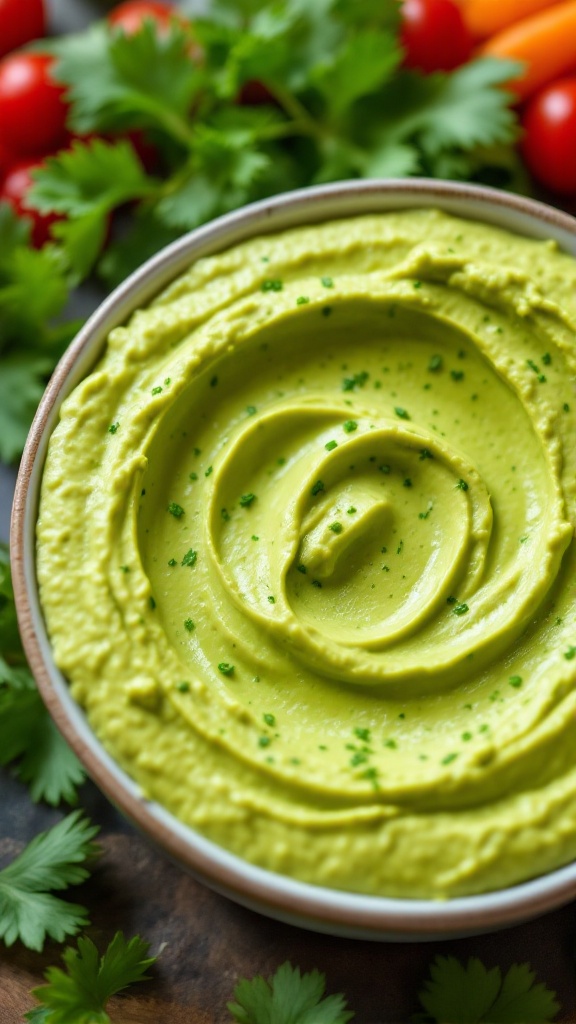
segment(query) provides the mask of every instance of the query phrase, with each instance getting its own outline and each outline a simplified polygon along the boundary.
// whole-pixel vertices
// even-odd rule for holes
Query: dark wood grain
[[[119,928],[128,936],[138,933],[151,942],[153,954],[159,954],[152,981],[135,986],[111,1002],[109,1011],[117,1024],[230,1024],[226,1005],[239,978],[261,973],[268,976],[286,959],[306,970],[316,967],[326,974],[329,991],[344,991],[356,1015],[356,1024],[404,1024],[418,1008],[417,991],[435,954],[451,954],[464,960],[473,955],[504,969],[514,962],[530,962],[540,978],[556,991],[563,1006],[562,1022],[576,1022],[576,987],[573,954],[575,922],[572,906],[507,931],[450,942],[393,944],[348,940],[309,932],[268,919],[233,903],[202,886],[139,835],[90,783],[82,790],[82,805],[101,829],[102,855],[89,882],[70,892],[70,898],[89,907],[92,923],[87,933],[102,950]],[[14,1024],[36,1003],[29,990],[41,983],[45,967],[59,962],[62,948],[50,942],[42,954],[30,952],[18,945],[0,954],[0,1024]],[[0,867],[7,863],[34,834],[59,820],[60,812],[31,804],[26,790],[5,771],[0,774]]]

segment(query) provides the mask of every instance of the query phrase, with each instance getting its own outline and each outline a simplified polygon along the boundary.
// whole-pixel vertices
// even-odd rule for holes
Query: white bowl
[[[256,867],[199,835],[159,805],[143,798],[137,786],[104,750],[79,706],[71,699],[65,679],[54,662],[39,601],[35,565],[35,531],[40,485],[49,436],[57,420],[61,403],[98,360],[110,330],[123,322],[198,258],[213,254],[251,237],[301,225],[360,214],[432,206],[453,214],[503,227],[531,238],[555,238],[562,248],[576,256],[576,220],[562,212],[533,201],[486,188],[446,182],[412,179],[404,180],[346,182],[302,190],[259,202],[219,219],[187,235],[157,254],[116,289],[88,320],[60,362],[48,386],[32,426],[20,468],[13,509],[11,542],[15,596],[24,646],[41,693],[55,721],[97,785],[151,840],[210,887],[249,907],[269,916],[311,929],[349,937],[400,941],[455,937],[497,929],[546,912],[576,897],[576,863],[507,889],[445,901],[400,899],[354,894],[311,885]]]

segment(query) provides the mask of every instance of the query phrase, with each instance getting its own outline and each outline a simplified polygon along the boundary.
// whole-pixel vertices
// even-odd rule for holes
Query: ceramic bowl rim
[[[54,664],[40,606],[35,571],[34,531],[40,481],[47,443],[63,399],[92,367],[111,327],[125,322],[130,312],[148,301],[198,257],[219,252],[246,238],[294,226],[382,210],[435,206],[474,220],[483,220],[532,237],[553,238],[576,257],[576,218],[534,200],[482,186],[413,178],[350,181],[292,191],[242,208],[186,234],[148,260],[101,303],[76,336],[58,364],[38,408],[22,458],[16,484],[11,527],[11,558],[17,612],[25,650],[42,696],[57,725],[97,785],[120,810],[157,845],[207,885],[262,913],[313,929],[351,937],[400,940],[441,938],[496,929],[536,916],[567,902],[576,895],[576,862],[515,886],[483,894],[440,901],[362,895],[305,883],[250,864],[186,826],[158,804],[143,797],[134,781],[110,758],[90,728],[83,712],[70,696],[64,678]]]

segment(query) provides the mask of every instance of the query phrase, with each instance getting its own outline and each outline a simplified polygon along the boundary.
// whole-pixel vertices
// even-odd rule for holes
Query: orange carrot
[[[473,38],[477,41],[484,40],[505,28],[559,1],[557,0],[460,0],[460,6],[464,20]]]
[[[521,101],[546,84],[576,69],[576,0],[565,0],[531,16],[525,18],[487,40],[480,48],[479,53],[484,56],[492,56],[525,62],[524,72],[508,84]]]

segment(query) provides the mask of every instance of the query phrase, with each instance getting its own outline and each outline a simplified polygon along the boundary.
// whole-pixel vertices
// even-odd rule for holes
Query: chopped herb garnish
[[[564,651],[564,658],[567,660],[573,660],[576,656],[576,646],[571,645],[565,653]]]
[[[443,357],[440,355],[433,355],[430,360],[428,366],[428,372],[437,372],[441,370],[443,366]]]
[[[389,464],[383,464],[378,467],[380,472],[381,472],[386,475],[390,474],[391,470],[391,468]]]
[[[263,713],[263,719],[266,724],[271,727],[275,726],[276,720],[274,715],[270,713]]]
[[[550,353],[546,353],[540,358],[542,359],[542,363],[547,366],[551,364],[552,360]]]
[[[257,535],[252,535],[251,538],[252,541],[257,541],[259,540],[259,536]]]
[[[384,741],[384,747],[391,749],[397,749],[397,742],[392,738],[389,739]]]
[[[570,407],[568,403],[564,403],[563,406],[563,410],[566,414],[567,413],[570,411]]]
[[[191,632],[195,629],[195,625],[192,619],[188,618],[184,621],[184,625],[185,629],[189,632]]]
[[[252,504],[255,499],[256,501],[256,496],[253,492],[249,492],[242,495],[239,501],[240,507],[248,507]]]
[[[306,574],[307,570],[306,566],[302,563],[297,566],[297,571],[298,571],[303,574]]]
[[[469,611],[469,606],[465,603],[459,603],[454,606],[452,610],[456,615],[461,616]]]
[[[177,564],[177,560],[174,558],[172,558],[168,560],[168,565],[172,567],[176,566]]]
[[[341,523],[337,521],[330,524],[329,529],[336,534],[338,534],[342,533],[343,527]]]
[[[453,596],[449,596],[447,599],[447,603],[450,604],[456,604],[457,602],[457,598]]]
[[[229,521],[230,519],[230,514],[227,509],[225,507],[221,508],[221,517],[223,521]]]
[[[403,482],[403,486],[407,488],[413,487],[412,486],[412,480],[409,478],[405,478]]]
[[[213,466],[211,464],[206,470],[204,475],[206,476],[204,477],[208,477],[212,474],[213,470]]]
[[[197,481],[198,479],[198,474],[195,472],[191,472],[189,475],[189,479],[192,481]]]
[[[151,394],[153,395],[157,395],[161,393],[162,391],[163,390],[161,386],[156,386],[151,390]]]
[[[325,448],[327,451],[331,451],[335,449],[338,445],[336,440],[331,440],[325,444]]]
[[[316,496],[320,492],[324,491],[324,484],[322,480],[318,480],[311,489],[312,496]]]
[[[356,513],[357,509],[355,508],[357,507],[351,506],[347,509],[347,514],[351,515],[355,513]]]
[[[419,457],[421,461],[428,459],[433,459],[433,455],[428,448],[421,448]]]
[[[218,664],[218,668],[221,673],[225,675],[232,675],[234,672],[234,665],[226,662],[222,662]]]
[[[409,414],[406,409],[402,407],[397,406],[393,409],[395,413],[399,418],[407,420],[410,419]]]
[[[322,583],[318,579],[314,579],[313,581],[312,579],[312,585],[319,589],[322,588]]]
[[[181,563],[182,566],[192,566],[196,563],[197,557],[197,551],[190,549],[185,555]]]
[[[258,741],[258,745],[261,747],[265,747],[269,746],[271,742],[271,738],[267,735],[263,735],[259,737]]]
[[[509,677],[509,683],[512,687],[517,688],[521,686],[523,681],[521,676],[517,675],[513,675]]]
[[[328,306],[326,306],[322,308],[322,314],[325,318],[326,317],[330,316],[332,312],[332,307]]]
[[[176,518],[180,518],[184,514],[184,510],[182,506],[175,502],[171,502],[167,508],[168,512]]]
[[[246,407],[246,411],[248,415],[253,415],[255,414],[257,410],[255,406],[253,405],[249,405]]]
[[[169,386],[171,383],[171,378],[167,377],[166,379],[165,377],[164,384],[165,386]]]
[[[261,289],[264,292],[271,292],[269,291],[277,292],[281,291],[283,287],[283,283],[281,279],[267,279],[262,282]]]
[[[349,433],[353,432],[357,429],[358,425],[355,420],[349,419],[343,423],[343,428],[345,432]]]
[[[458,483],[456,484],[456,488],[461,490],[464,491],[468,491],[469,487],[469,486],[466,481],[462,480],[464,479],[459,479]]]
[[[190,682],[184,680],[176,683],[176,689],[180,692],[184,693],[189,692],[190,688]]]
[[[418,280],[417,280],[413,282],[413,286],[416,290],[417,289],[421,288],[422,284],[422,282]]]
[[[296,305],[301,305],[308,304],[310,301],[309,297],[305,296],[298,296],[296,300]]]
[[[155,610],[156,608],[156,602],[153,596],[151,594],[149,597],[149,603],[151,610]]]
[[[332,288],[334,285],[333,279],[329,276],[323,276],[321,279],[321,284],[326,288]]]
[[[123,573],[127,573],[130,571],[130,567],[127,565],[122,565],[121,564],[120,569]]]
[[[451,369],[450,373],[451,377],[454,381],[461,381],[464,377],[464,371]]]
[[[119,427],[119,423],[117,421],[116,423],[110,424],[108,428],[108,432],[112,434],[116,433]]]
[[[270,604],[274,604],[275,602],[275,598],[273,595],[269,595],[267,599]]]
[[[450,753],[443,758],[441,762],[444,765],[448,765],[450,764],[457,758],[458,754],[456,753]]]
[[[355,736],[361,740],[365,742],[370,742],[370,729],[362,727],[355,727],[353,731]]]
[[[461,735],[461,739],[465,742],[469,742],[472,738],[472,734],[468,730]]]

